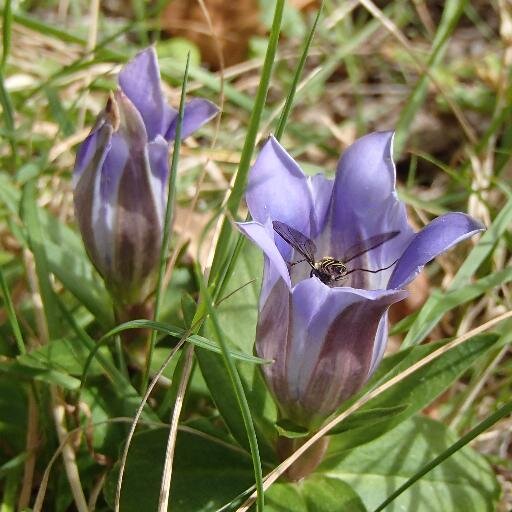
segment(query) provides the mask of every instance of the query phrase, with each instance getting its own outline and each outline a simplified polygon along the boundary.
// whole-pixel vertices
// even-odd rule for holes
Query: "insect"
[[[375,270],[361,268],[349,269],[346,264],[352,260],[394,238],[399,234],[399,231],[392,231],[373,236],[363,241],[357,243],[349,248],[344,259],[339,260],[329,256],[324,257],[317,261],[315,260],[316,247],[313,241],[301,233],[285,223],[278,221],[272,221],[273,228],[287,243],[301,254],[305,258],[290,264],[292,266],[305,260],[311,267],[310,277],[317,276],[322,282],[327,285],[340,280],[352,273],[358,271],[377,273],[387,269],[394,265],[397,260],[385,267]]]

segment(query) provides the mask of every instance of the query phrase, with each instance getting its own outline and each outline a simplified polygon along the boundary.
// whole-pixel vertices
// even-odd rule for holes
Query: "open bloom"
[[[169,144],[175,138],[178,112],[166,104],[162,91],[158,64],[154,48],[150,47],[139,54],[122,69],[118,78],[119,88],[110,96],[105,109],[99,116],[93,129],[78,150],[73,176],[75,213],[88,255],[103,278],[115,299],[123,303],[134,304],[142,302],[153,289],[157,264],[159,259],[166,202],[166,185],[169,174],[168,156]],[[185,138],[217,114],[217,107],[205,99],[194,99],[186,105],[181,135]]]
[[[395,170],[392,158],[392,132],[376,132],[363,137],[346,150],[339,162],[334,182],[320,175],[308,178],[274,138],[268,139],[251,171],[246,198],[253,221],[239,224],[240,230],[263,250],[265,257],[264,272],[256,337],[256,352],[260,357],[274,361],[263,367],[264,375],[284,417],[305,426],[310,426],[325,418],[362,387],[383,357],[387,341],[387,310],[392,304],[405,298],[407,293],[403,288],[416,276],[425,264],[457,243],[482,230],[482,225],[464,213],[449,213],[436,219],[416,234],[408,224],[405,205],[397,199],[395,187]],[[321,260],[345,263],[341,278],[329,280],[311,267]],[[298,231],[307,247],[301,246],[293,236]]]

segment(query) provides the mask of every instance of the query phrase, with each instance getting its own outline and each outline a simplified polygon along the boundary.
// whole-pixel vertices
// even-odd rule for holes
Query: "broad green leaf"
[[[79,340],[57,339],[51,341],[46,345],[33,350],[28,353],[18,356],[17,361],[20,365],[30,368],[52,370],[69,374],[81,376],[86,361],[89,355],[87,348]],[[89,375],[99,375],[104,372],[98,362],[94,361],[89,369]],[[108,357],[106,353],[103,356]]]
[[[359,414],[365,413],[374,409],[403,407],[402,411],[377,422],[371,421],[366,425],[360,425],[350,430],[334,436],[331,445],[331,451],[341,452],[372,440],[395,427],[428,405],[438,396],[451,386],[474,362],[495,344],[499,337],[493,333],[474,337],[424,366],[384,392],[374,398],[361,408]],[[385,360],[367,388],[372,388],[392,378],[444,344],[440,342],[417,347],[407,350],[405,355],[400,353],[392,357],[390,361]],[[398,364],[391,366],[393,362]]]
[[[235,497],[253,484],[253,470],[249,457],[238,449],[212,439],[187,432],[179,432],[174,459],[173,477],[171,486],[169,511],[178,512],[214,512]],[[168,429],[155,429],[136,435],[130,448],[123,482],[120,509],[124,512],[156,511],[168,434]],[[105,488],[105,496],[109,504],[113,505],[117,478],[117,465],[109,474]]]
[[[354,449],[347,453],[330,456],[320,465],[319,472],[348,483],[361,497],[368,510],[373,510],[392,492],[414,474],[424,464],[442,452],[454,442],[455,436],[441,423],[422,417],[417,417],[403,423],[398,427],[376,440]],[[491,512],[499,495],[499,487],[491,468],[484,458],[469,448],[463,448],[418,481],[386,508],[386,512],[400,512],[404,511],[425,512],[437,511],[450,512]]]
[[[396,406],[388,407],[382,407],[371,409],[356,411],[344,420],[328,433],[330,435],[339,434],[339,433],[352,430],[356,428],[361,428],[370,423],[375,424],[390,419],[391,417],[401,413],[409,407],[409,403]]]
[[[84,247],[75,250],[65,244],[57,245],[47,239],[45,244],[48,260],[49,269],[55,275],[68,291],[72,293],[84,307],[88,309],[93,315],[105,328],[113,325],[112,304],[110,298],[98,275],[87,258]]]
[[[314,474],[298,483],[275,483],[266,494],[266,503],[265,512],[366,512],[366,508],[357,493],[347,484],[339,479]]]
[[[40,209],[37,203],[37,194],[36,181],[33,180],[26,183],[23,188],[20,209],[20,215],[26,228],[29,247],[34,257],[35,267],[40,295],[42,300],[46,323],[47,336],[51,339],[57,337],[61,329],[60,315],[54,291],[50,279],[50,274],[48,264],[48,260],[45,247],[45,235],[40,222]],[[44,333],[39,331],[39,335],[44,339]]]

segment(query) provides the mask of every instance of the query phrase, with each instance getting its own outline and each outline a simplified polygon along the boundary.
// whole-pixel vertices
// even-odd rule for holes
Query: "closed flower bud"
[[[88,255],[103,278],[115,301],[122,304],[141,304],[154,289],[161,247],[169,169],[168,158],[169,144],[175,137],[178,113],[166,104],[162,93],[158,65],[154,49],[150,48],[138,54],[119,74],[119,89],[110,95],[105,109],[99,116],[93,129],[78,150],[73,176],[75,213]],[[185,137],[211,119],[217,112],[216,106],[206,100],[196,99],[186,105],[181,135]]]

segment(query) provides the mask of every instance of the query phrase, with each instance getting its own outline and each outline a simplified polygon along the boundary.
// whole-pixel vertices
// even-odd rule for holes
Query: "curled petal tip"
[[[397,263],[388,283],[388,288],[401,288],[411,282],[426,264],[439,255],[465,239],[485,230],[485,226],[465,213],[457,212],[451,212],[435,219],[414,236]]]

